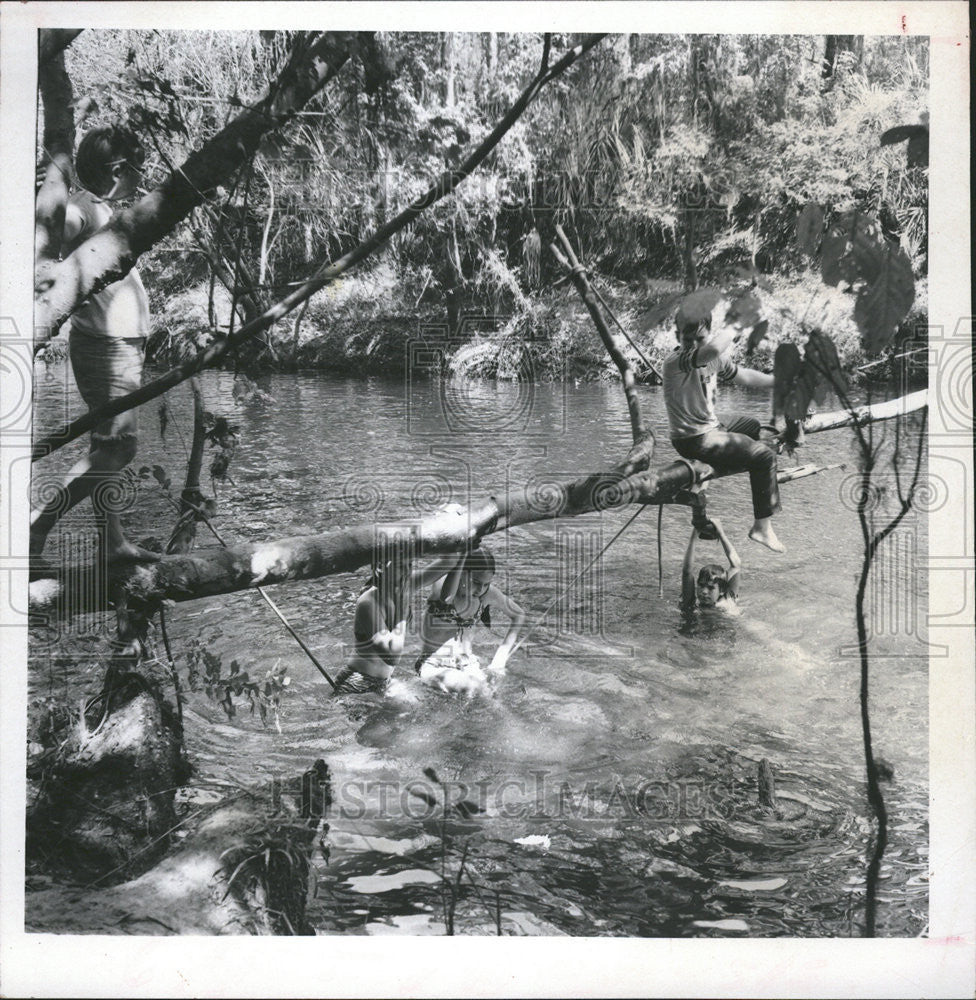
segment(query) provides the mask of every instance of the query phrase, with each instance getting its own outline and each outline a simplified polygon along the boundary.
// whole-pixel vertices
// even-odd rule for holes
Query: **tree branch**
[[[634,447],[645,445],[647,463],[653,453],[655,440],[653,433],[644,423],[636,390],[636,379],[624,352],[625,346],[624,341],[610,330],[589,284],[586,274],[561,226],[557,224],[556,231],[563,252],[554,243],[551,247],[553,254],[568,273],[590,314],[605,347],[621,375],[630,418]]]
[[[65,68],[63,51],[59,50],[39,65],[39,86],[44,114],[43,158],[46,168],[43,182],[36,199],[35,214],[35,260],[47,262],[56,260],[62,250],[63,230],[71,175],[75,132],[72,85]]]
[[[50,60],[59,55],[80,35],[83,29],[41,29],[39,33],[38,46],[38,56],[39,68],[43,68]]]

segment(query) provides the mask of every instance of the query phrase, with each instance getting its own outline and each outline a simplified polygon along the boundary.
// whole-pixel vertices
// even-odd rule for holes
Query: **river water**
[[[333,800],[309,913],[319,933],[444,933],[445,910],[453,910],[456,933],[522,933],[651,936],[847,936],[861,933],[867,824],[853,604],[861,547],[849,476],[855,468],[850,429],[809,436],[798,462],[849,465],[785,486],[777,529],[789,552],[779,556],[745,540],[752,512],[745,476],[714,483],[708,495],[744,559],[741,615],[683,615],[678,606],[681,561],[690,528],[687,509],[666,507],[662,521],[663,596],[659,596],[657,509],[648,508],[586,569],[637,508],[518,528],[487,540],[500,565],[496,582],[534,616],[553,605],[492,695],[465,700],[424,689],[410,671],[415,635],[389,695],[329,696],[329,687],[256,593],[244,593],[178,605],[167,612],[172,650],[179,659],[194,642],[260,680],[277,664],[291,681],[265,724],[241,702],[233,719],[199,690],[184,707],[194,777],[183,797],[190,811],[236,786],[275,788],[322,758],[330,765]],[[227,482],[218,483],[218,529],[228,543],[420,517],[442,503],[476,501],[531,479],[544,503],[546,483],[610,467],[627,452],[629,425],[620,385],[354,380],[314,373],[273,375],[259,381],[274,403],[236,402],[232,374],[210,372],[202,378],[208,408],[239,425],[240,443]],[[884,787],[890,818],[890,842],[880,876],[879,934],[915,936],[927,928],[928,678],[922,627],[927,611],[925,516],[912,514],[899,533],[869,599],[875,634],[871,709],[876,753],[888,760],[895,776]],[[332,674],[339,670],[364,572],[274,587],[271,596]],[[188,386],[170,393],[171,416],[161,437],[156,403],[142,408],[139,464],[160,464],[179,483],[192,423]],[[165,535],[174,519],[156,489],[144,483],[125,521],[134,538]],[[31,684],[36,700],[93,680],[84,667],[35,655]],[[39,383],[41,431],[58,423],[60,402],[81,411],[69,377],[58,365]],[[659,436],[657,460],[671,461],[660,389],[641,387],[642,406]],[[724,390],[721,411],[768,415],[765,394]],[[775,773],[778,815],[757,807],[757,768],[764,757]],[[79,441],[39,467],[42,475],[61,471],[85,446]],[[444,817],[444,783],[451,802],[465,796],[480,811]],[[487,660],[504,630],[476,632],[476,650]],[[63,520],[65,531],[83,530],[91,521],[87,503]],[[701,561],[722,561],[718,543],[700,543]]]

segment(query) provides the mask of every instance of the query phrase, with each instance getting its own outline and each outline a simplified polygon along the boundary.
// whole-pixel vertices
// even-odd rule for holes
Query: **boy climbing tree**
[[[69,348],[72,369],[79,392],[90,410],[96,410],[109,401],[137,389],[141,383],[145,339],[149,332],[148,298],[138,272],[133,268],[124,278],[92,296],[72,315]],[[110,500],[117,491],[117,475],[135,457],[137,440],[136,410],[130,410],[94,425],[89,453],[71,469],[64,484],[49,492],[43,505],[31,514],[30,554],[32,569],[43,570],[41,555],[49,532],[66,512],[91,495],[105,560],[151,561],[160,558],[125,539],[119,514]],[[65,213],[62,252],[66,256],[110,220],[113,214],[107,203],[131,197],[139,182],[145,154],[136,136],[125,128],[108,126],[90,130],[79,143],[74,168],[82,188],[70,196]]]

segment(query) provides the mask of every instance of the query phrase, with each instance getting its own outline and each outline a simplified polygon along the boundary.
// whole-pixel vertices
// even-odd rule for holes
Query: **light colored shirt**
[[[698,436],[719,426],[714,407],[716,384],[719,380],[727,384],[733,380],[738,371],[737,365],[720,356],[701,366],[698,365],[698,348],[684,349],[679,347],[665,359],[662,372],[665,405],[667,410],[672,440]]]
[[[148,297],[138,271],[133,267],[125,277],[87,299],[71,318],[72,330],[91,336],[119,339],[146,338],[150,329]],[[111,218],[112,212],[105,203],[86,190],[79,190],[68,199],[66,225],[73,233],[69,249],[73,250],[105,225]]]

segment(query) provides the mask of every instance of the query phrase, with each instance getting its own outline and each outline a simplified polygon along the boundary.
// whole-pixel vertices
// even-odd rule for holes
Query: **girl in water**
[[[488,677],[497,678],[504,674],[506,664],[515,646],[519,631],[527,616],[522,608],[492,583],[495,572],[495,561],[491,552],[481,547],[460,555],[451,571],[433,586],[421,628],[422,652],[414,666],[423,682],[444,691],[472,694],[484,686]],[[471,630],[479,622],[490,627],[493,615],[509,623],[508,631],[493,656],[486,673],[472,649]]]
[[[682,569],[682,607],[688,610],[695,608],[713,608],[732,613],[738,613],[737,603],[739,588],[741,562],[739,556],[717,517],[712,517],[703,523],[693,526]],[[722,545],[729,564],[729,570],[715,563],[705,565],[699,570],[696,578],[693,567],[696,544],[700,530],[704,530],[706,537],[711,534],[710,528],[714,530],[714,536]]]
[[[354,643],[350,657],[337,676],[334,694],[353,693],[385,693],[404,648],[407,625],[410,617],[410,602],[415,587],[422,586],[456,563],[458,556],[452,555],[436,561],[425,569],[412,570],[409,559],[396,556],[374,569],[356,604],[354,620]]]

